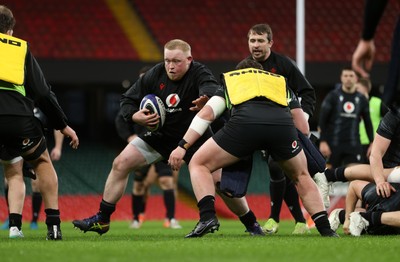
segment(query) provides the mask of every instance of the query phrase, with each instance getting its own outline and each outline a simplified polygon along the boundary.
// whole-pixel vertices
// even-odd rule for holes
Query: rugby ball
[[[166,111],[164,104],[161,99],[157,96],[153,94],[147,94],[142,100],[140,104],[140,110],[144,109],[144,108],[148,109],[151,114],[156,113],[160,116],[160,120],[158,124],[154,126],[147,126],[148,130],[153,132],[159,130],[164,124],[165,123]]]

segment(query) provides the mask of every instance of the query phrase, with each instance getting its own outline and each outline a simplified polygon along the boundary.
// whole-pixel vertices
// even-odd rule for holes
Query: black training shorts
[[[400,183],[390,183],[397,191],[392,193],[389,198],[384,198],[377,195],[376,190],[376,185],[373,183],[369,183],[363,188],[361,192],[362,200],[362,206],[368,210],[366,211],[382,211],[386,212],[395,211],[400,211]]]
[[[166,176],[171,177],[173,176],[173,173],[171,168],[166,162],[162,161],[161,161],[154,164],[155,165],[155,169],[158,177]],[[143,182],[147,175],[150,168],[150,166],[147,166],[142,168],[136,172],[135,173],[134,181],[141,182]]]
[[[298,154],[302,149],[302,148],[298,140],[298,135],[294,126],[286,125],[251,124],[248,123],[242,124],[233,123],[229,121],[213,137],[217,144],[229,153],[239,158],[242,158],[253,154],[253,151],[267,149],[271,156],[276,161],[287,160],[292,158]]]
[[[24,116],[18,116],[0,115],[0,159],[5,160],[10,160],[16,157],[23,155],[24,152],[28,151],[39,143],[44,136],[42,127],[40,121],[36,117]]]

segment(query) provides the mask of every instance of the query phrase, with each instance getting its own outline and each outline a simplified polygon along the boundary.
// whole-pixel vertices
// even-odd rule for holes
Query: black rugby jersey
[[[376,132],[381,136],[390,140],[390,144],[382,160],[385,168],[391,168],[400,165],[400,111],[394,111],[390,110],[382,119]]]
[[[327,141],[330,146],[360,146],[359,125],[361,118],[364,120],[369,139],[373,140],[373,130],[369,110],[369,102],[365,96],[358,92],[356,92],[351,94],[344,92],[341,88],[330,91],[322,102],[320,113],[319,124],[321,131],[320,137],[321,141]]]
[[[193,106],[192,101],[196,99],[201,95],[206,95],[210,97],[215,93],[219,85],[212,73],[207,67],[200,63],[193,61],[183,78],[177,81],[173,81],[169,79],[164,66],[164,62],[158,64],[151,69],[138,79],[128,91],[122,95],[121,102],[121,111],[124,118],[127,122],[132,122],[131,116],[139,110],[140,103],[143,97],[148,94],[154,94],[161,98],[166,108],[166,116],[164,126],[158,131],[167,139],[180,140],[186,132],[192,120],[197,113],[188,109]]]

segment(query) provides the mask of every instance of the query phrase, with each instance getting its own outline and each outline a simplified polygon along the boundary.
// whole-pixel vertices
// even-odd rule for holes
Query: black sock
[[[14,213],[10,213],[9,216],[9,228],[14,227],[12,226],[16,226],[19,230],[21,230],[22,224],[22,215],[20,214]]]
[[[329,168],[325,169],[324,173],[326,177],[327,181],[331,182],[335,182],[336,180],[335,181],[334,171],[331,169],[327,169]]]
[[[347,167],[339,167],[332,170],[333,169],[326,169],[325,172],[324,172],[328,182],[335,182],[339,181],[341,182],[345,182],[349,181],[345,178],[344,172],[345,174],[345,168]]]
[[[215,205],[215,197],[210,195],[207,195],[200,200],[197,205],[199,209],[200,215],[200,221],[204,221],[203,222],[211,219],[216,216]]]
[[[342,224],[343,225],[345,221],[345,210],[344,209],[340,211],[338,216],[339,218],[340,224]]]
[[[306,221],[303,215],[300,205],[298,193],[296,188],[294,184],[290,179],[286,178],[286,188],[285,192],[284,199],[290,211],[296,222],[297,223],[298,222],[305,223]]]
[[[4,194],[6,202],[7,207],[9,207],[8,202],[8,194],[9,188],[8,190],[8,185],[4,187]]]
[[[142,195],[136,195],[132,194],[132,203],[133,219],[139,221],[139,214],[142,213],[144,201],[144,196]]]
[[[42,196],[40,192],[33,192],[32,195],[32,222],[37,222],[38,220],[39,215],[41,207],[42,201]]]
[[[256,219],[256,218],[252,210],[249,210],[246,214],[240,217],[239,216],[240,221],[244,224],[246,228],[253,228],[254,224],[257,222]]]
[[[346,182],[348,181],[344,174],[345,172],[346,167],[340,167],[336,168],[334,173],[336,178],[336,181]]]
[[[148,196],[144,195],[143,198],[142,205],[142,209],[140,213],[145,213],[146,207],[146,203]],[[145,194],[147,194],[146,192]]]
[[[286,189],[286,178],[284,177],[279,180],[273,180],[271,177],[270,182],[270,191],[271,205],[271,209],[270,218],[272,218],[277,222],[281,221],[280,220],[280,214],[283,200]]]
[[[360,212],[360,215],[367,220],[370,224],[370,225],[374,226],[378,226],[382,224],[381,222],[381,218],[383,211],[376,211],[372,212]]]
[[[60,217],[60,211],[57,209],[45,209],[46,219],[46,225],[50,231],[53,225],[57,225],[59,227],[61,222]]]
[[[173,188],[168,190],[164,190],[163,193],[164,199],[164,203],[166,210],[166,218],[170,219],[174,218],[175,214],[175,196]]]
[[[330,228],[330,224],[328,219],[328,215],[326,211],[322,211],[313,215],[312,218],[315,223],[317,229],[322,236],[328,236],[332,233],[332,229]]]
[[[115,210],[116,208],[116,204],[108,203],[103,198],[100,204],[100,208],[99,213],[101,216],[101,221],[107,223],[111,222],[110,221],[110,218],[112,214]]]

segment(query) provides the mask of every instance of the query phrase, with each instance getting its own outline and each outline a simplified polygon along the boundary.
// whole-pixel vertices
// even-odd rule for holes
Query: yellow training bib
[[[4,81],[18,85],[22,85],[24,82],[25,70],[25,60],[27,52],[27,42],[23,40],[4,34],[0,34],[0,80],[4,80]]]
[[[283,106],[288,106],[287,97],[286,79],[283,76],[271,73],[263,70],[251,68],[247,68],[228,72],[223,74],[226,86],[226,90],[230,101],[234,106],[256,97],[265,97]]]

